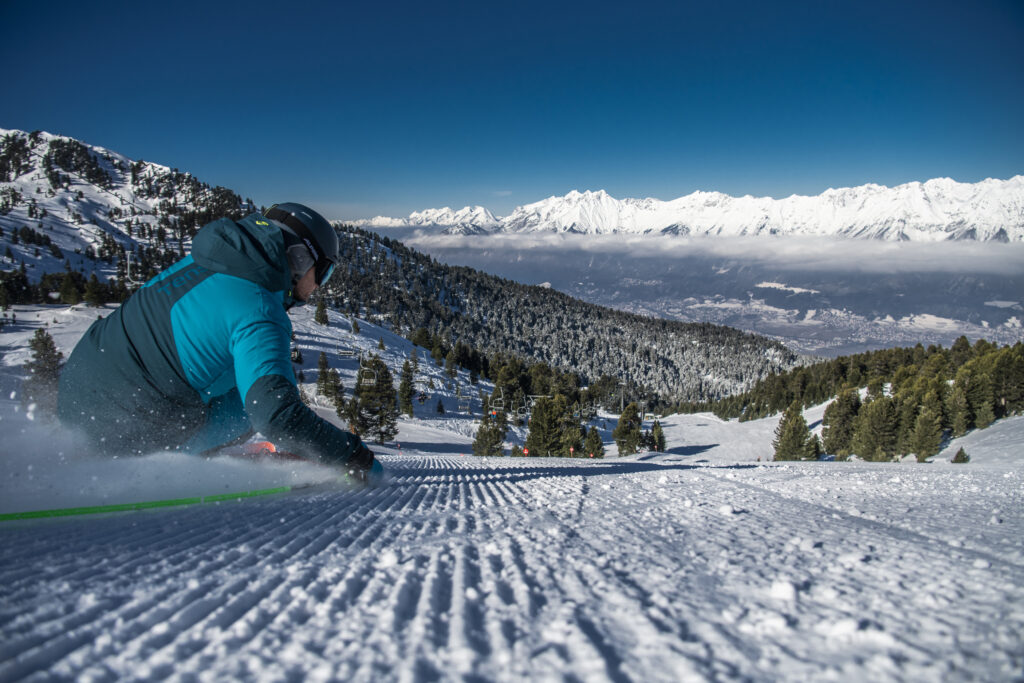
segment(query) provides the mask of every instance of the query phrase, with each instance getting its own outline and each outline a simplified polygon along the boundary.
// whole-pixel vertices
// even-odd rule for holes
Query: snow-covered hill
[[[0,227],[3,247],[0,256],[5,270],[24,261],[30,281],[38,281],[43,274],[63,271],[66,265],[86,275],[95,271],[103,279],[125,275],[125,254],[134,254],[134,267],[151,267],[157,270],[189,251],[192,233],[204,223],[225,215],[243,215],[254,207],[229,190],[202,183],[190,174],[155,163],[131,159],[112,150],[49,133],[0,129]],[[144,279],[146,272],[136,271],[132,277]],[[31,231],[28,238],[14,232]]]
[[[976,183],[959,183],[947,178],[905,184],[890,188],[874,184],[829,190],[815,197],[793,195],[783,199],[750,196],[734,197],[715,192],[697,192],[667,202],[655,199],[615,199],[603,191],[575,192],[518,207],[509,215],[498,219],[480,207],[467,207],[456,213],[449,209],[420,211],[405,219],[380,217],[355,223],[364,227],[433,227],[455,232],[494,232],[517,233],[546,232],[596,234],[621,233],[726,236],[793,235],[912,241],[970,240],[1018,242],[1024,240],[1024,175],[1004,180],[989,179]]]
[[[0,523],[0,680],[43,679],[547,680],[1016,680],[1024,663],[1024,417],[1010,418],[951,443],[932,463],[768,463],[777,417],[740,424],[701,414],[665,418],[668,452],[595,461],[469,457],[473,419],[457,410],[455,391],[471,387],[462,373],[452,382],[421,353],[423,379],[437,384],[431,400],[413,419],[402,419],[397,442],[375,447],[392,476],[383,488],[357,492],[335,483],[327,467],[192,458],[171,452],[113,461],[85,453],[73,437],[16,411],[16,370],[33,329],[46,325],[65,354],[96,315],[95,308],[17,307],[18,322],[0,332],[4,360],[0,372],[0,504],[7,510],[229,492],[283,484],[316,486],[272,497],[86,517]],[[412,350],[409,343],[363,321],[357,336],[334,311],[325,329],[303,310],[294,318],[308,392],[321,349],[351,388],[358,363],[338,351],[379,351],[393,372]],[[947,462],[960,444],[973,456],[966,466]],[[819,430],[823,405],[806,410],[807,423]],[[452,409],[439,416],[431,404],[439,399]]]

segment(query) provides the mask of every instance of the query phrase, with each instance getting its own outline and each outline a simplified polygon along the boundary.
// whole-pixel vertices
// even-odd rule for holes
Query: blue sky
[[[484,205],[503,216],[515,206],[575,190],[604,189],[614,196],[674,198],[699,189],[779,197],[871,182],[888,185],[943,176],[966,182],[1024,174],[1024,1],[696,2],[265,2],[230,3],[9,3],[4,9],[0,37],[4,90],[0,103],[0,127],[48,130],[191,172],[206,182],[227,186],[263,204],[302,200],[335,219],[404,214],[426,207]]]

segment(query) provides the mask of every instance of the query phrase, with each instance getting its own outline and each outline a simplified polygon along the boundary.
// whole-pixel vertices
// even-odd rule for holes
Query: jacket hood
[[[216,272],[231,275],[251,281],[272,292],[289,291],[291,274],[286,255],[284,239],[280,229],[260,214],[254,213],[236,222],[227,218],[216,220],[203,227],[193,239],[192,256],[198,265]]]

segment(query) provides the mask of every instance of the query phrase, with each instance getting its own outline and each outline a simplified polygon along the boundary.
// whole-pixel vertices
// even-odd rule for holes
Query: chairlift
[[[360,386],[375,386],[377,382],[377,374],[365,360],[361,355],[360,359],[359,382]]]
[[[350,347],[339,347],[337,352],[340,357],[349,358],[356,356],[356,351]]]
[[[504,411],[505,407],[503,390],[500,386],[496,388],[496,393],[498,393],[498,398],[495,398],[494,393],[490,398],[489,405],[492,411]]]
[[[471,412],[471,401],[468,399],[461,399],[458,403],[458,407],[459,411],[464,412]]]

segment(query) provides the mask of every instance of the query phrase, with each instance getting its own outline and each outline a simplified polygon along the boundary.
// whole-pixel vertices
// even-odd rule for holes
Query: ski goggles
[[[265,212],[264,216],[284,225],[304,243],[314,260],[315,275],[318,286],[324,286],[333,274],[335,263],[325,256],[321,255],[320,250],[312,233],[303,222],[284,210],[278,209],[275,204]]]
[[[322,266],[321,262],[317,262],[315,267],[316,269],[315,273],[319,287],[325,286],[333,273],[335,268],[335,264],[329,260],[323,259],[324,263],[326,263],[326,267]]]

